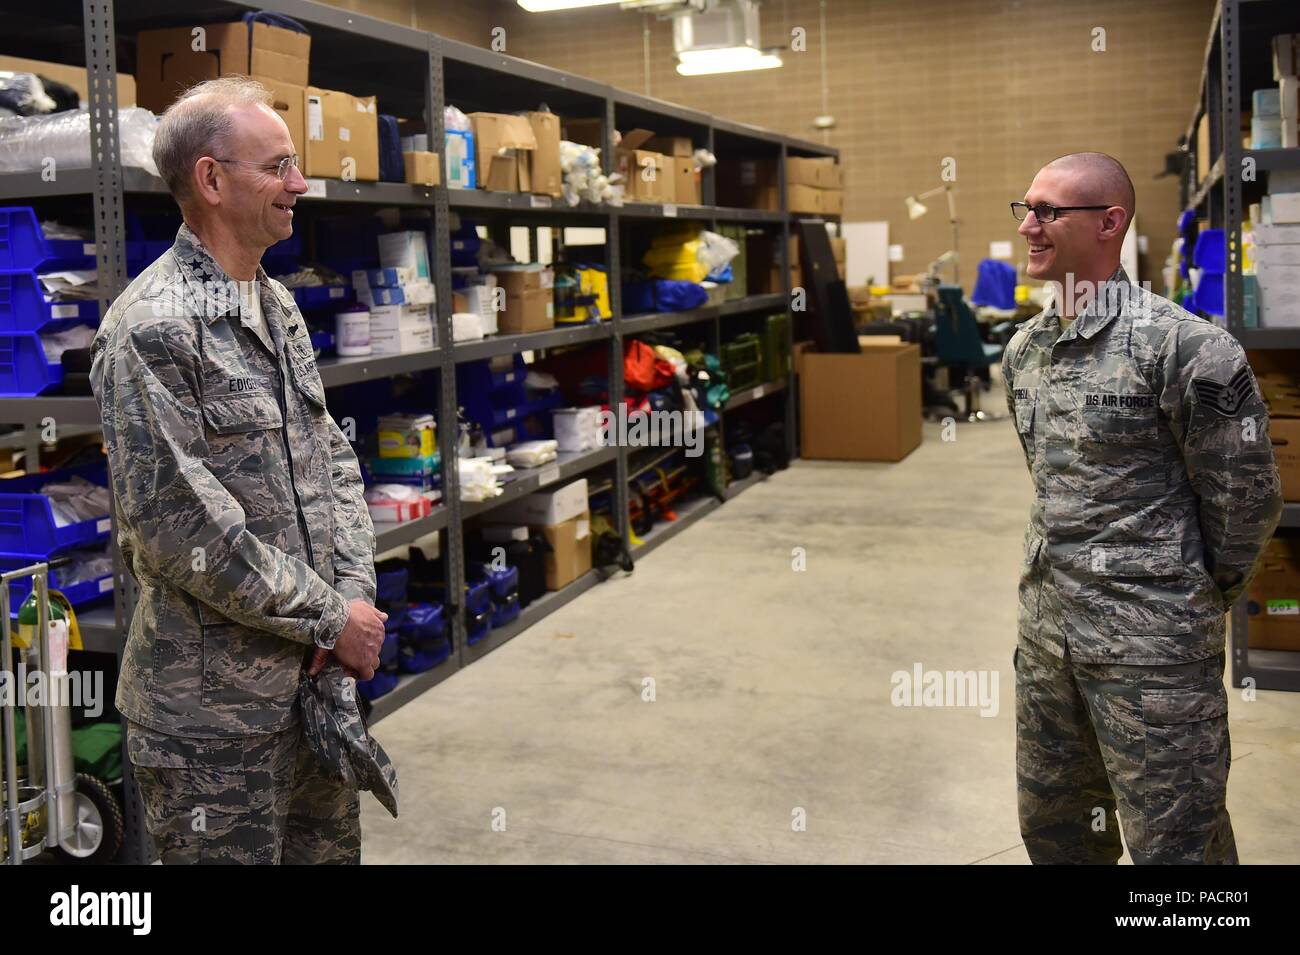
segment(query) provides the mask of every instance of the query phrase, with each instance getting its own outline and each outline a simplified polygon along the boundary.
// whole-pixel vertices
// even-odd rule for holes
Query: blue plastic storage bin
[[[108,515],[59,527],[55,523],[53,512],[48,498],[38,490],[47,483],[79,476],[101,486],[107,486],[106,470],[102,466],[91,465],[78,468],[58,470],[0,481],[0,557],[40,562],[57,552],[108,540],[111,523]]]
[[[39,395],[56,389],[62,385],[63,371],[61,363],[48,361],[37,332],[20,332],[8,334],[0,333],[0,397],[29,397]]]
[[[79,324],[97,325],[100,318],[98,300],[89,300],[62,302],[46,302],[36,273],[31,271],[0,271],[0,332],[22,332],[51,331]]]
[[[469,614],[467,618],[467,644],[473,646],[490,633],[493,625],[491,604],[489,603],[488,608],[477,614]]]
[[[1192,255],[1192,265],[1209,273],[1222,274],[1226,272],[1227,260],[1226,232],[1222,229],[1205,229],[1198,234]]]
[[[1192,299],[1194,308],[1199,311],[1221,316],[1225,314],[1225,275],[1205,272],[1201,277]]]
[[[452,650],[451,642],[448,638],[442,637],[434,640],[411,643],[403,642],[401,646],[398,661],[399,672],[411,674],[425,672],[437,666],[450,657]]]
[[[292,289],[292,294],[300,310],[304,312],[320,309],[334,308],[353,303],[355,299],[355,291],[349,286],[332,285],[328,286],[300,287]]]
[[[61,591],[75,608],[99,599],[111,597],[113,592],[113,577],[111,573],[103,576],[69,585],[63,583],[60,568],[51,568],[49,572],[49,589]],[[32,590],[31,577],[24,577],[10,581],[11,609],[15,615]],[[10,559],[0,559],[0,571],[6,572],[17,569],[35,562],[29,559],[18,560]]]
[[[519,573],[517,567],[509,566],[499,570],[493,568],[491,564],[480,562],[474,562],[469,565],[472,579],[480,581],[486,581],[490,587],[493,600],[504,598],[518,591]]]
[[[408,611],[402,624],[401,633],[403,639],[413,641],[439,639],[445,634],[444,608],[441,604],[418,602],[408,604]]]
[[[46,239],[33,208],[26,206],[0,207],[0,269],[15,270],[92,269],[96,264],[94,243],[73,239]]]
[[[358,681],[356,685],[357,691],[366,699],[372,701],[381,697],[395,689],[400,679],[399,673],[394,670],[393,672],[377,671],[372,679],[368,681]]]

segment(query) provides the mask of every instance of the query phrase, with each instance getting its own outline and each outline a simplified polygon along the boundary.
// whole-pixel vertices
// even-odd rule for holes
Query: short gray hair
[[[164,113],[157,127],[152,152],[155,163],[169,190],[179,204],[190,197],[193,166],[200,156],[211,155],[225,145],[234,128],[230,113],[232,107],[252,105],[272,105],[272,94],[261,83],[247,77],[232,75],[200,83],[186,90]]]

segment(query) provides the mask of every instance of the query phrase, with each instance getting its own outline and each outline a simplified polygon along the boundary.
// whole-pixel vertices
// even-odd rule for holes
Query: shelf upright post
[[[612,319],[608,372],[609,407],[616,416],[625,396],[625,384],[623,374],[623,348],[621,284],[621,234],[618,210],[610,206],[606,215],[607,255],[607,281],[609,289]],[[629,482],[628,448],[622,440],[617,440],[612,508],[612,516],[616,529],[630,551]],[[601,158],[602,168],[606,175],[614,171],[613,137],[615,129],[615,105],[612,97],[606,96],[604,103]]]
[[[451,322],[452,302],[450,247],[450,214],[448,190],[446,183],[434,189],[434,274],[439,352],[439,393],[438,436],[442,478],[442,501],[448,516],[441,552],[446,584],[447,608],[451,621],[453,645],[458,667],[465,665],[466,629],[463,611],[465,581],[463,519],[460,496],[458,462],[458,403],[456,391],[456,364]],[[438,155],[445,166],[446,137],[444,124],[446,97],[442,38],[429,33],[429,64],[426,102],[430,149]]]
[[[780,146],[778,163],[779,205],[782,214],[781,221],[779,260],[781,264],[782,287],[785,297],[785,307],[787,318],[786,354],[787,366],[785,378],[787,382],[784,398],[785,434],[787,456],[792,460],[797,454],[798,444],[796,412],[796,393],[792,355],[795,318],[791,307],[792,291],[790,286],[792,265],[789,261],[790,232],[790,217],[788,206],[786,175],[787,161],[787,146],[783,139]]]

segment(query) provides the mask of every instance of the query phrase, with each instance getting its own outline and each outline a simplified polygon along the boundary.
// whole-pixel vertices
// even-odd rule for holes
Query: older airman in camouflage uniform
[[[1035,487],[1020,586],[1017,674],[1017,769],[1021,831],[1032,862],[1115,863],[1122,853],[1115,803],[1130,853],[1136,863],[1234,863],[1238,860],[1225,800],[1230,756],[1224,671],[1225,613],[1243,591],[1280,516],[1281,499],[1265,407],[1241,345],[1228,332],[1133,284],[1118,264],[1118,246],[1132,213],[1132,187],[1118,162],[1098,154],[1075,154],[1040,171],[1019,213],[1031,250],[1030,275],[1059,283],[1054,304],[1021,327],[1006,349],[1002,368],[1008,402]],[[1105,270],[1086,271],[1090,250]],[[1078,306],[1062,321],[1062,301]]]
[[[383,633],[383,615],[375,610],[374,539],[356,456],[329,413],[309,334],[289,292],[257,264],[266,247],[292,233],[292,203],[307,188],[293,161],[292,141],[258,83],[223,79],[195,88],[170,109],[159,126],[154,158],[186,215],[173,247],[140,275],[113,304],[94,340],[92,375],[108,452],[121,549],[141,588],[128,635],[116,703],[128,721],[127,744],[148,819],[165,862],[358,862],[360,838],[357,792],[323,769],[303,740],[297,705],[301,670],[342,666],[365,679],[372,675]],[[234,272],[257,285],[231,285]]]

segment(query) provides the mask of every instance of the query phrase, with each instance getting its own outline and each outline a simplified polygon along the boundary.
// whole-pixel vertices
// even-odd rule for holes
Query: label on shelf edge
[[[56,319],[76,317],[79,313],[79,306],[74,304],[66,304],[64,305],[53,305],[51,308],[51,318]]]
[[[98,589],[100,593],[108,592],[113,589],[113,579],[111,575],[100,580]]]
[[[310,197],[325,198],[327,194],[326,189],[326,180],[319,178],[307,178],[305,181],[308,187],[304,195]]]
[[[111,518],[104,518],[96,521],[96,533],[108,533],[111,529]]]
[[[533,208],[552,208],[552,197],[541,195],[530,195],[530,206]]]
[[[544,487],[559,480],[560,478],[560,471],[559,466],[553,464],[543,469],[539,475],[539,487]]]
[[[97,255],[97,248],[95,243],[85,243],[83,246],[83,250],[82,254],[86,256],[93,256]]]
[[[1279,599],[1277,600],[1268,600],[1266,604],[1268,615],[1300,615],[1300,601],[1292,599]]]
[[[678,213],[677,206],[674,204],[665,204],[662,208],[662,213],[664,217],[677,217]]]

